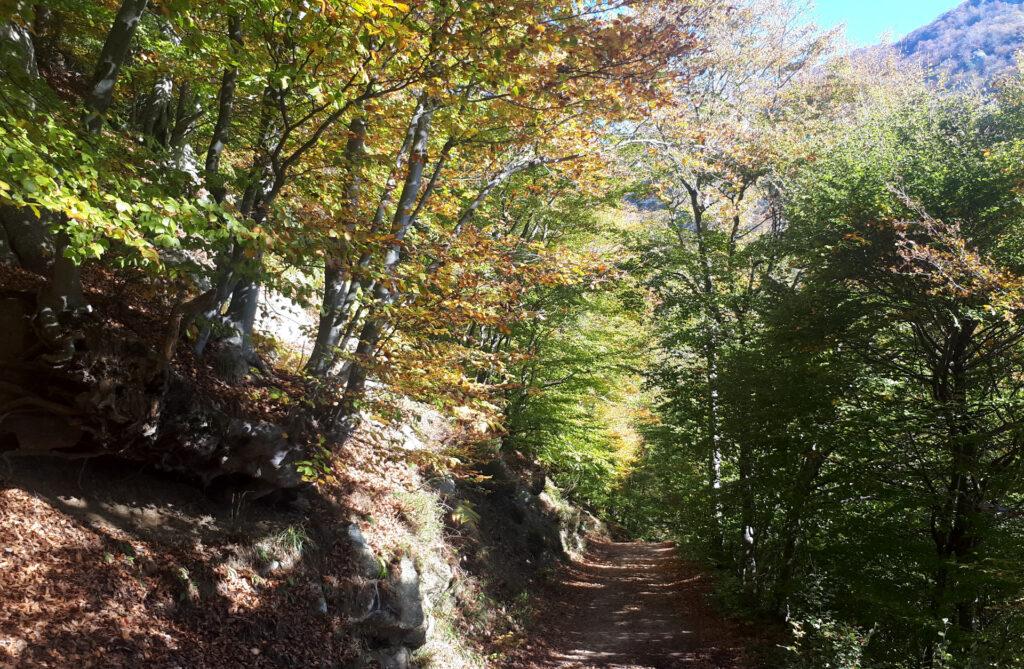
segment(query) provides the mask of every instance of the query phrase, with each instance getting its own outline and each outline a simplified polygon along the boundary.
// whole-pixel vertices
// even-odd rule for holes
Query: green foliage
[[[296,462],[295,466],[297,471],[302,477],[304,481],[311,483],[326,482],[333,474],[333,455],[328,447],[321,445],[314,448],[310,458]]]
[[[631,267],[655,298],[654,332],[660,346],[649,377],[660,391],[658,413],[663,423],[648,430],[644,456],[630,475],[630,487],[643,490],[628,505],[640,534],[678,537],[690,552],[726,569],[745,607],[788,618],[793,629],[790,660],[797,667],[1012,667],[1019,662],[1021,605],[1021,423],[1024,400],[1020,391],[1024,216],[1020,89],[1007,82],[992,99],[909,89],[859,103],[804,137],[759,185],[760,209],[780,211],[779,224],[732,245],[727,221],[708,209],[703,231],[690,211],[680,219],[669,210],[635,241],[637,262]],[[757,209],[740,213],[739,229],[754,229]]]
[[[639,374],[644,364],[645,327],[640,314],[631,311],[627,293],[620,288],[595,285],[588,279],[585,283],[538,292],[533,308],[544,314],[543,318],[530,322],[513,336],[525,355],[524,360],[510,371],[514,383],[509,395],[504,446],[536,457],[548,470],[556,483],[574,499],[604,514],[613,514],[619,499],[619,489],[641,443],[636,431],[645,414]],[[622,212],[602,213],[600,221],[582,221],[582,228],[592,230],[574,243],[587,246],[610,243]]]
[[[217,243],[240,231],[234,218],[211,202],[180,196],[181,187],[172,180],[153,183],[132,169],[122,153],[116,163],[108,156],[119,149],[108,141],[86,136],[71,129],[64,119],[40,116],[0,125],[0,148],[3,162],[0,166],[0,203],[30,209],[37,217],[50,216],[55,229],[67,233],[70,242],[67,254],[78,262],[91,258],[99,258],[114,247],[122,263],[160,267],[160,251],[195,248]],[[139,156],[139,170],[146,169],[145,156]]]
[[[865,666],[863,662],[864,649],[870,641],[871,633],[864,633],[854,627],[827,617],[809,617],[799,621],[791,621],[794,644],[785,648],[793,655],[792,667],[803,669],[860,669]]]
[[[459,500],[451,514],[452,521],[458,525],[467,527],[474,529],[478,527],[481,516],[476,510],[473,504],[466,500]]]
[[[67,259],[111,269],[141,266],[178,306],[207,290],[221,303],[204,306],[193,327],[253,344],[251,311],[232,309],[263,286],[320,310],[319,362],[307,368],[330,396],[343,369],[349,397],[326,399],[350,412],[361,406],[367,378],[457,413],[468,434],[537,460],[570,497],[644,537],[669,537],[726,572],[741,605],[792,621],[794,667],[973,669],[1024,665],[1024,428],[1024,77],[1011,75],[983,97],[931,92],[897,77],[898,89],[871,84],[875,71],[821,65],[830,41],[804,24],[795,2],[763,0],[699,8],[652,0],[608,13],[561,0],[457,3],[240,1],[151,3],[129,32],[115,23],[116,4],[63,0],[34,7],[18,2],[3,14],[39,44],[37,68],[6,43],[0,92],[0,205],[33,213]],[[420,545],[439,545],[444,526],[437,499],[411,493],[399,499]],[[330,477],[331,454],[321,442],[296,467],[308,482]],[[127,45],[115,79],[88,71],[107,44]],[[258,550],[297,555],[308,540],[299,527]],[[274,386],[251,398],[307,407]],[[480,518],[470,505],[451,509],[453,522],[473,527]],[[605,160],[620,139],[618,172]],[[95,91],[113,93],[107,106],[91,101]]]

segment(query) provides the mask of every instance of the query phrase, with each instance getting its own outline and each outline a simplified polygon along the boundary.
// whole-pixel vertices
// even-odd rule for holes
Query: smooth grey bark
[[[246,361],[254,360],[253,337],[263,282],[262,272],[263,254],[259,252],[255,257],[244,261],[245,267],[236,271],[243,276],[234,283],[231,292],[225,322],[226,329],[229,334],[225,341],[227,348],[235,350],[230,355]],[[264,217],[253,219],[257,226]]]
[[[738,444],[741,521],[741,549],[742,557],[741,578],[746,595],[754,604],[759,597],[760,586],[758,570],[758,544],[759,536],[756,521],[756,497],[753,478],[755,457],[752,446],[747,439]],[[733,264],[738,245],[738,237],[741,226],[741,216],[736,212],[732,218],[727,250],[728,267],[731,274],[736,270]],[[736,313],[736,324],[741,344],[745,347],[749,344],[745,320],[742,313]],[[737,211],[746,191],[746,186],[739,190],[733,201]]]
[[[779,567],[772,586],[771,607],[775,614],[785,617],[789,599],[793,590],[793,580],[797,564],[798,549],[803,539],[803,529],[807,507],[814,493],[817,480],[830,453],[819,449],[816,445],[812,445],[802,458],[799,472],[793,486],[789,504],[785,516],[782,533],[785,539],[779,562]]]
[[[475,215],[479,208],[493,191],[514,176],[527,170],[556,162],[562,162],[573,158],[549,159],[535,156],[512,161],[496,173],[482,185],[477,194],[463,210],[454,229],[454,235],[458,236]]]
[[[54,219],[53,212],[43,212],[38,216],[28,208],[1,207],[0,212],[0,224],[4,234],[7,260],[16,259],[22,267],[41,274],[49,274],[50,280],[39,296],[39,306],[56,314],[82,306],[85,302],[78,267],[63,254],[69,242],[66,234],[62,233],[52,238],[47,228]],[[8,22],[0,35],[4,69],[16,84],[19,79],[27,86],[39,76],[32,37],[24,27]]]
[[[20,264],[8,238],[6,227],[0,222],[0,266],[16,266]]]
[[[739,443],[739,466],[741,509],[741,542],[742,560],[741,577],[746,594],[752,601],[757,597],[758,589],[757,543],[758,537],[755,516],[756,512],[753,485],[753,463],[754,457],[750,443]]]
[[[207,189],[217,204],[223,203],[227,195],[227,189],[221,180],[220,169],[221,158],[230,138],[239,71],[236,63],[232,62],[224,69],[218,94],[217,116],[205,158],[203,178]],[[240,248],[230,251],[231,262],[218,262],[218,275],[214,281],[215,288],[208,304],[203,306],[196,315],[203,319],[194,348],[196,354],[201,356],[211,335],[211,322],[216,317],[221,306],[230,297],[231,285],[231,273],[227,270],[241,259]],[[229,42],[229,51],[233,59],[243,45],[243,37],[241,19],[237,14],[228,17],[227,31]]]
[[[336,357],[335,352],[341,341],[346,326],[340,316],[352,277],[351,272],[347,267],[352,253],[350,242],[356,233],[360,199],[361,181],[359,171],[365,148],[367,129],[364,119],[357,117],[349,125],[349,136],[344,153],[349,172],[347,194],[349,220],[344,223],[341,237],[335,254],[325,259],[324,281],[325,285],[318,328],[313,348],[305,369],[311,374],[321,376],[330,370]]]
[[[147,0],[125,0],[107,37],[94,74],[92,87],[86,101],[87,116],[86,127],[91,132],[99,132],[102,128],[102,117],[111,104],[114,88],[122,65],[127,56],[133,36],[147,4]],[[85,300],[82,292],[80,268],[65,255],[70,242],[67,234],[62,232],[55,236],[55,249],[50,280],[40,297],[40,307],[58,314],[85,306]]]
[[[365,279],[357,281],[357,274],[364,274],[372,259],[372,249],[367,248],[362,255],[357,264],[342,283],[342,289],[337,293],[343,297],[335,310],[336,316],[333,325],[334,330],[330,335],[330,351],[338,351],[349,350],[351,345],[358,345],[358,339],[352,336],[360,324],[360,317],[368,311],[360,304],[359,296],[372,293],[374,286],[373,282]],[[456,143],[451,137],[442,148],[439,156],[435,163],[431,176],[421,193],[410,218],[409,227],[415,227],[422,209],[430,199],[446,166],[450,154]],[[387,203],[389,205],[395,182],[394,177],[381,200],[370,234],[378,232],[383,224]],[[423,109],[418,107],[410,127],[410,133],[399,154],[399,158],[396,164],[400,165],[412,144],[415,132],[416,121]],[[333,366],[335,356],[324,371]],[[343,367],[343,373],[347,373],[350,366]]]
[[[23,268],[41,275],[49,275],[53,267],[54,255],[54,245],[52,237],[47,228],[45,218],[37,217],[31,209],[8,206],[0,206],[0,227],[3,231],[8,247],[8,258],[14,260]],[[43,217],[49,216],[49,212],[44,212]]]
[[[103,117],[112,105],[114,89],[121,69],[128,55],[133,38],[147,6],[149,0],[123,0],[112,27],[108,34],[97,63],[85,102],[87,111],[86,126],[91,132],[98,132],[102,129]]]
[[[0,262],[17,265],[35,273],[48,275],[52,268],[54,255],[52,238],[47,228],[45,219],[36,215],[31,209],[0,205]],[[34,108],[34,100],[31,94],[31,88],[39,76],[32,34],[24,26],[13,22],[6,22],[0,28],[0,67],[4,76],[14,89],[10,91],[11,98],[3,101],[10,105],[23,104]]]
[[[980,552],[983,543],[980,531],[979,510],[984,500],[984,485],[980,482],[981,462],[981,445],[971,437],[977,429],[968,404],[968,373],[970,352],[978,323],[966,315],[958,314],[952,327],[941,328],[943,336],[933,338],[926,333],[927,325],[915,323],[915,335],[922,348],[928,352],[932,395],[945,421],[949,461],[949,474],[941,505],[933,505],[931,512],[931,533],[939,563],[932,577],[931,613],[936,620],[953,620],[959,633],[951,639],[962,651],[969,646],[971,635],[977,630],[978,600],[964,592],[959,581],[966,568],[982,559]],[[925,650],[924,667],[938,666],[935,653],[939,644],[949,640],[944,638],[928,644]]]
[[[722,499],[722,474],[723,448],[720,421],[720,386],[718,366],[726,320],[718,301],[719,297],[707,237],[707,224],[704,217],[707,208],[702,198],[700,180],[693,183],[682,182],[687,193],[694,227],[699,273],[695,286],[703,294],[708,328],[705,344],[705,356],[707,368],[707,427],[709,447],[707,475],[712,507],[712,526],[711,543],[712,553],[724,559],[724,503]],[[757,549],[758,535],[753,484],[753,456],[750,443],[741,443],[739,449],[741,575],[746,594],[752,598],[757,595]],[[728,236],[727,255],[728,271],[733,272],[741,224],[741,218],[737,215],[732,218]],[[745,195],[748,184],[744,184],[733,197],[733,204],[738,205]],[[737,311],[735,326],[742,333],[744,329],[744,314]]]
[[[169,73],[157,78],[150,90],[137,96],[131,111],[130,124],[150,142],[166,152],[165,159],[171,169],[187,174],[194,185],[198,186],[202,181],[200,170],[194,151],[188,140],[205,111],[198,103],[196,94],[188,81],[177,83]]]
[[[86,305],[82,289],[80,267],[64,255],[70,242],[66,233],[61,232],[55,235],[55,252],[50,280],[40,295],[39,302],[41,307],[50,309],[57,314],[68,312]]]
[[[202,356],[212,335],[214,324],[222,325],[224,330],[232,332],[231,339],[243,342],[251,335],[237,330],[247,322],[246,313],[252,309],[244,304],[246,300],[258,299],[259,290],[242,284],[252,284],[251,277],[245,277],[247,266],[252,264],[251,259],[246,261],[243,244],[235,240],[231,251],[220,256],[217,265],[215,300],[203,315],[203,323],[194,348],[196,355]],[[249,172],[248,179],[239,207],[240,218],[251,220],[255,226],[261,224],[269,210],[268,193],[272,180],[282,178],[283,173],[272,177],[270,167],[261,157],[265,151],[260,150]],[[268,85],[264,90],[261,105],[260,128],[257,146],[267,148],[278,132],[272,119],[277,94],[274,88]],[[219,322],[222,310],[227,305],[229,310],[228,323]],[[235,300],[234,295],[236,289],[241,296]]]
[[[252,341],[263,281],[263,251],[257,252],[254,257],[245,258],[240,245],[236,244],[231,274],[233,278],[225,324],[229,335],[226,341],[228,348],[236,349],[235,355],[246,360],[255,359]],[[253,193],[251,213],[247,216],[255,227],[262,225],[269,215],[273,200],[280,188],[275,180],[269,189],[261,182],[256,183],[251,189]]]
[[[139,96],[133,107],[132,114],[132,125],[142,133],[161,145],[167,147],[171,122],[171,110],[174,94],[174,84],[172,79],[169,75],[165,74],[157,78],[149,92]]]
[[[229,381],[239,381],[245,377],[251,366],[260,367],[262,363],[254,350],[253,339],[262,283],[262,253],[253,258],[246,259],[241,256],[241,246],[237,246],[233,255],[236,261],[233,271],[236,278],[227,294],[222,285],[215,286],[208,313],[219,313],[221,301],[225,293],[230,297],[226,314],[219,322],[226,334],[222,340],[224,345],[219,351],[216,366],[220,374]],[[208,326],[201,336],[201,343],[205,346],[211,331]]]
[[[254,257],[245,258],[243,246],[236,243],[228,273],[230,289],[225,293],[217,291],[218,296],[224,294],[230,297],[224,326],[229,334],[226,340],[226,350],[224,357],[234,360],[234,372],[228,375],[239,379],[250,361],[259,362],[254,352],[252,340],[263,280],[263,251],[257,252]],[[249,219],[255,227],[261,226],[269,215],[274,200],[284,185],[287,173],[282,170],[272,170],[268,173],[265,166],[256,165],[253,170],[251,182],[244,195],[241,210],[243,217]],[[264,131],[271,134],[276,130],[268,125]],[[271,98],[281,93],[270,92]]]
[[[195,128],[195,124],[203,116],[203,110],[197,102],[196,95],[189,82],[185,81],[180,85],[175,108],[169,130],[166,146],[174,150],[179,158],[187,148],[187,139]]]
[[[11,91],[18,99],[8,101],[9,104],[16,103],[26,104],[33,108],[35,103],[30,91],[30,86],[39,76],[35,46],[32,36],[26,27],[12,21],[0,25],[0,68],[5,79],[21,91]]]
[[[443,247],[443,251],[447,252],[472,220],[479,208],[493,192],[497,188],[514,176],[524,171],[537,167],[572,160],[577,156],[564,157],[566,158],[550,159],[539,157],[532,157],[512,161],[484,182],[474,197],[461,212],[452,231],[451,239]],[[443,265],[442,259],[437,258],[427,266],[427,273],[431,275],[436,274]]]
[[[24,266],[37,271],[50,273],[50,281],[40,297],[40,306],[58,313],[84,306],[85,302],[81,287],[80,271],[77,265],[64,255],[70,241],[66,233],[59,233],[52,242],[46,230],[47,221],[54,223],[52,213],[44,213],[41,219],[29,219],[27,214],[9,209],[1,213],[9,245]],[[86,128],[93,133],[102,129],[102,117],[110,105],[119,72],[126,58],[136,29],[147,4],[147,0],[125,0],[122,5],[108,34],[99,58],[90,91],[86,99]],[[38,74],[31,35],[22,27],[9,22],[0,35],[5,73],[11,74],[11,64],[17,60],[20,74],[26,81],[37,78]]]
[[[309,136],[287,155],[285,151],[289,139],[299,127],[314,116],[307,113],[305,120],[293,124],[289,119],[287,98],[288,92],[268,84],[264,94],[263,107],[265,111],[279,114],[280,126],[270,123],[270,115],[265,114],[258,155],[252,171],[251,183],[243,200],[242,211],[244,218],[249,218],[256,227],[267,219],[277,197],[288,181],[289,172],[307,152],[313,149],[333,125],[353,108],[384,92],[374,91],[372,80],[361,93],[338,107],[316,125]],[[225,266],[220,268],[221,280],[229,288],[226,294],[231,296],[226,326],[233,333],[229,341],[241,344],[240,354],[247,359],[255,359],[251,344],[262,279],[262,255],[245,261],[246,267],[239,267],[240,253],[233,253]],[[207,327],[197,343],[196,351],[201,354],[210,335]],[[220,301],[210,313],[215,317],[224,302]],[[245,269],[250,276],[244,278]]]
[[[706,474],[711,505],[711,530],[710,543],[712,554],[718,560],[724,558],[724,538],[723,534],[724,514],[724,507],[722,499],[722,465],[723,459],[719,426],[718,343],[714,334],[707,345],[705,352],[707,368],[707,404],[706,423],[708,446]]]
[[[318,332],[318,339],[322,334],[326,340],[325,347],[328,353],[339,350],[346,350],[363,314],[366,310],[360,304],[361,296],[372,293],[373,283],[367,276],[367,272],[373,259],[373,250],[368,247],[363,249],[358,259],[350,269],[350,276],[344,280],[338,294],[343,295],[340,301],[335,307],[335,322],[328,326],[337,329],[329,334]],[[379,233],[386,223],[388,212],[398,185],[400,175],[408,159],[415,140],[419,121],[425,108],[421,100],[413,111],[402,145],[394,158],[394,162],[379,198],[377,207],[371,222],[369,231],[371,235]],[[320,363],[329,370],[333,365],[333,357],[330,362]]]
[[[318,113],[327,109],[325,104],[295,120],[289,112],[287,96],[290,92],[268,84],[264,97],[264,109],[277,113],[279,127],[272,128],[265,124],[264,136],[258,144],[260,148],[253,170],[254,176],[270,172],[265,183],[259,183],[251,208],[253,216],[246,216],[257,226],[267,218],[277,196],[287,183],[290,170],[311,150],[315,147],[330,129],[348,114],[353,107],[358,107],[370,100],[406,88],[412,80],[394,83],[391,87],[378,89],[374,79],[362,84],[362,91],[337,106],[325,117],[314,123]],[[227,294],[232,296],[228,314],[229,325],[244,343],[251,342],[252,322],[248,314],[258,307],[259,286],[262,282],[260,258],[247,261],[253,271],[250,279],[238,279],[239,253],[234,253],[220,270],[224,284],[230,286]],[[308,125],[311,131],[290,153],[286,151],[298,129]],[[207,328],[197,343],[196,351],[201,354],[210,335]],[[344,91],[356,85],[359,75],[354,75],[342,85]],[[224,303],[220,299],[212,313],[215,317]],[[255,299],[256,305],[246,304]],[[273,134],[275,141],[268,141]],[[251,351],[243,351],[251,357]],[[243,200],[243,215],[246,208]]]
[[[386,324],[381,309],[387,308],[393,301],[395,296],[389,281],[401,260],[403,241],[413,222],[426,162],[432,121],[435,108],[431,102],[427,101],[421,105],[422,109],[417,119],[406,178],[394,215],[391,230],[393,240],[386,250],[382,269],[385,279],[376,282],[373,293],[374,312],[370,314],[362,328],[356,352],[356,360],[351,368],[346,386],[344,411],[351,412],[354,407],[354,401],[364,394],[367,375],[367,365],[374,357]]]
[[[258,295],[261,288],[261,282],[255,279],[242,281],[233,293],[231,302],[229,306],[229,318],[236,324],[237,336],[242,336],[253,331],[257,313],[258,301]],[[243,342],[243,346],[249,348],[248,342]]]
[[[52,70],[56,66],[67,66],[59,49],[59,45],[65,32],[64,20],[62,14],[41,3],[36,3],[33,7],[33,25],[32,29],[36,51],[37,62]]]
[[[223,73],[218,95],[218,111],[210,142],[207,151],[204,166],[206,186],[218,204],[226,198],[226,191],[219,179],[221,158],[230,138],[233,114],[239,71],[237,65],[232,62]],[[241,21],[239,16],[233,15],[228,18],[228,33],[231,57],[238,52],[243,44]]]

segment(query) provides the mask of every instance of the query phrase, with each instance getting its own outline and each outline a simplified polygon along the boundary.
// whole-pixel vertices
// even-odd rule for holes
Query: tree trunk
[[[778,615],[785,615],[785,610],[792,588],[792,581],[796,567],[797,551],[802,539],[805,512],[815,487],[815,483],[828,456],[813,445],[801,460],[800,470],[793,488],[792,499],[783,522],[783,535],[785,539],[780,560],[780,566],[772,587],[772,608]]]
[[[228,317],[235,332],[232,338],[239,338],[238,344],[242,346],[245,351],[251,351],[251,336],[253,332],[259,304],[259,293],[263,282],[258,276],[242,281],[235,287],[228,310]]]
[[[753,475],[753,455],[749,444],[741,443],[739,447],[739,481],[741,501],[741,539],[742,561],[741,575],[745,593],[752,603],[756,600],[758,592],[757,553],[757,540],[756,517]]]
[[[36,3],[33,8],[34,15],[32,33],[33,31],[36,51],[36,58],[41,68],[52,72],[55,68],[66,66],[59,47],[65,33],[64,19],[60,12],[48,7],[41,3]]]
[[[0,25],[0,66],[5,76],[19,86],[27,89],[29,84],[39,77],[36,56],[35,44],[28,29],[23,26],[12,21]],[[29,104],[35,105],[28,95]]]
[[[128,55],[132,40],[149,0],[123,0],[112,27],[108,34],[97,63],[92,80],[90,90],[85,100],[87,110],[86,127],[92,132],[99,132],[102,128],[103,118],[113,102],[113,92],[121,69]]]
[[[93,79],[93,85],[86,99],[87,118],[86,126],[90,132],[99,132],[102,128],[102,118],[111,104],[114,88],[122,65],[127,56],[130,45],[148,0],[124,0],[102,50]],[[80,268],[64,255],[70,240],[64,232],[56,237],[52,277],[41,298],[41,306],[61,312],[83,306],[85,302],[81,286]]]
[[[51,309],[54,313],[59,314],[77,309],[85,305],[82,289],[80,268],[71,260],[64,255],[69,243],[66,233],[58,233],[55,237],[55,250],[51,278],[40,296],[40,307]]]
[[[238,75],[238,67],[232,62],[224,71],[218,95],[218,112],[204,164],[204,180],[207,188],[216,203],[221,204],[227,196],[227,190],[221,180],[220,169],[221,158],[229,140],[232,122]],[[232,266],[241,259],[240,249],[233,249],[230,255],[232,263],[218,263],[221,274],[215,278],[215,288],[212,296],[199,314],[203,319],[194,349],[197,355],[203,354],[211,333],[210,323],[216,316],[220,308],[229,297],[231,288],[230,273],[224,271],[227,266]],[[244,43],[239,15],[231,15],[228,19],[229,52],[233,58]]]
[[[223,73],[218,96],[218,113],[207,152],[204,166],[206,186],[216,202],[222,203],[226,195],[226,190],[219,179],[221,157],[229,139],[238,77],[238,67],[232,63]],[[236,54],[242,45],[241,18],[235,14],[228,18],[228,32],[231,56]]]
[[[372,247],[368,246],[360,254],[358,260],[349,270],[350,277],[345,284],[345,293],[340,303],[336,308],[337,320],[336,327],[346,333],[341,339],[341,347],[345,347],[347,340],[358,325],[357,320],[366,310],[359,305],[360,296],[372,294],[373,282],[365,275],[374,257]],[[385,224],[394,193],[398,185],[399,177],[416,139],[417,127],[424,110],[424,106],[421,100],[412,114],[403,143],[396,156],[390,173],[382,191],[370,228],[370,235],[378,234]]]
[[[383,268],[384,279],[376,282],[373,295],[374,306],[362,329],[356,351],[356,360],[352,366],[346,387],[344,412],[350,415],[353,410],[355,401],[364,394],[367,375],[367,366],[374,357],[385,326],[385,316],[381,311],[393,303],[395,295],[390,285],[390,280],[402,257],[402,242],[411,225],[426,163],[430,132],[434,109],[430,101],[422,103],[416,123],[406,179],[398,202],[391,229],[393,240],[385,254]]]
[[[216,298],[212,306],[203,316],[203,322],[194,349],[197,356],[202,356],[213,333],[213,327],[218,324],[223,308],[233,300],[233,294],[247,280],[241,277],[246,263],[244,246],[235,239],[230,252],[222,254],[218,259],[215,281],[216,287]],[[255,228],[261,224],[269,211],[271,204],[267,186],[269,168],[262,157],[263,151],[258,151],[249,172],[247,184],[242,196],[239,211],[241,218],[250,220]],[[269,84],[264,90],[261,107],[260,130],[257,145],[266,148],[275,132],[272,118],[274,113],[273,104],[276,93]],[[241,289],[245,296],[236,302],[235,315],[235,324],[240,325],[246,321],[242,300],[258,299],[258,289],[252,292],[251,287]],[[284,175],[280,173],[274,177],[275,185],[284,179]],[[215,152],[214,161],[219,164],[220,147]],[[245,340],[246,336],[238,338],[239,343]],[[253,278],[259,275],[257,271],[252,273]],[[245,335],[235,329],[234,334]],[[211,158],[209,150],[207,160]]]
[[[139,97],[134,104],[131,121],[133,126],[141,133],[157,145],[166,148],[169,144],[174,88],[173,79],[165,73],[157,79],[149,92]]]
[[[982,542],[978,532],[978,510],[982,500],[978,477],[981,464],[979,446],[968,436],[974,433],[974,420],[970,413],[968,394],[967,356],[977,324],[963,316],[945,344],[945,354],[932,369],[933,394],[945,418],[950,459],[949,481],[943,507],[935,509],[932,533],[941,563],[934,577],[935,584],[932,607],[937,618],[947,617],[947,607],[952,606],[953,618],[962,637],[967,637],[977,630],[976,597],[964,590],[956,576],[964,571],[962,567],[975,563],[979,559],[978,550]],[[963,638],[956,643],[965,645]]]
[[[47,228],[47,219],[52,216],[52,212],[42,212],[42,217],[37,217],[31,209],[0,205],[0,226],[8,246],[7,253],[9,260],[23,268],[44,276],[49,276],[52,271],[54,259],[54,242]]]
[[[307,372],[316,376],[322,376],[330,370],[336,358],[336,352],[345,329],[341,311],[352,280],[352,272],[347,270],[352,253],[351,242],[356,233],[359,209],[361,182],[359,167],[364,151],[367,129],[365,121],[357,116],[349,126],[349,138],[345,150],[345,158],[349,171],[349,182],[347,193],[349,219],[344,225],[342,236],[338,243],[337,254],[325,260],[325,283],[319,323],[313,349],[306,367]]]
[[[705,343],[707,408],[706,422],[708,457],[707,471],[708,489],[711,506],[711,518],[710,547],[712,556],[717,560],[725,559],[723,526],[724,522],[724,509],[721,491],[722,447],[719,423],[720,403],[718,363],[722,318],[717,308],[715,283],[705,237],[704,207],[701,202],[699,192],[694,188],[688,187],[701,274],[699,278],[704,300],[704,314],[708,329]]]
[[[711,504],[711,517],[710,546],[712,555],[717,561],[725,558],[723,531],[724,513],[722,497],[722,463],[721,436],[719,432],[719,405],[717,343],[713,335],[706,348],[707,376],[707,408],[706,423],[708,447],[707,475],[709,496]]]

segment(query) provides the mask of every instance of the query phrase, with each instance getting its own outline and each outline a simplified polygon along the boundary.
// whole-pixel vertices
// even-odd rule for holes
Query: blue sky
[[[847,37],[856,47],[876,43],[882,35],[888,31],[894,39],[901,37],[915,29],[930,22],[946,11],[960,4],[963,0],[816,0],[816,21],[823,27],[830,27],[845,23],[847,27]]]

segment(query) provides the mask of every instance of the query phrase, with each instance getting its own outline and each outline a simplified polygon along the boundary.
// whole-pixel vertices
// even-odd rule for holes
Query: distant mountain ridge
[[[970,0],[944,14],[931,23],[914,31],[893,45],[901,54],[930,68],[949,72],[954,80],[968,82],[986,82],[999,75],[1014,64],[1017,52],[1024,49],[1024,0]]]

